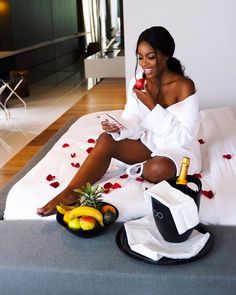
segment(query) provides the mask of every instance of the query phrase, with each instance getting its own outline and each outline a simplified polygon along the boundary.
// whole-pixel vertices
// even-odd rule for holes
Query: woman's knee
[[[170,158],[166,157],[156,157],[149,160],[144,164],[143,177],[147,180],[154,183],[157,183],[164,180],[170,179],[176,176],[176,168],[175,164]]]
[[[104,152],[113,154],[116,148],[114,147],[116,146],[115,144],[116,142],[111,135],[106,133],[107,132],[104,132],[100,134],[97,140],[96,147],[97,148],[99,148],[104,151]]]
[[[114,140],[112,136],[109,134],[105,132],[104,132],[100,134],[97,140],[97,143],[101,144],[105,144],[103,145],[107,146],[111,144],[113,144]]]

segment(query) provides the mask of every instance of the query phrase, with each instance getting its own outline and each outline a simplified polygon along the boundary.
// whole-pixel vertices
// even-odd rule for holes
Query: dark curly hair
[[[137,41],[136,50],[136,55],[137,53],[139,44],[144,41],[150,44],[151,47],[161,52],[165,55],[169,57],[167,61],[167,65],[170,70],[177,73],[181,75],[184,75],[184,69],[179,60],[174,57],[173,56],[175,48],[175,43],[173,38],[169,32],[168,31],[168,30],[161,26],[154,26],[152,27],[147,29],[141,33]],[[138,63],[138,59],[136,63],[135,74],[137,69]]]

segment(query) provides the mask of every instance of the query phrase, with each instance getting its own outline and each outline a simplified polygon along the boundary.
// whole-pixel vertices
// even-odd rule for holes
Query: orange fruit
[[[101,207],[101,211],[103,214],[107,211],[109,210],[110,211],[114,214],[116,215],[116,209],[111,205],[105,205]]]

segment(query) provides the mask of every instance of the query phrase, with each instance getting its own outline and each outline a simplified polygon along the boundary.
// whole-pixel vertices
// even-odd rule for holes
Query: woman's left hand
[[[101,122],[102,128],[105,132],[111,133],[120,132],[121,126],[120,128],[117,124],[109,122],[110,121],[106,120]]]
[[[136,89],[134,86],[133,90],[139,100],[144,104],[151,110],[155,107],[156,103],[155,100],[149,90],[147,85],[145,83],[144,87],[144,91]]]

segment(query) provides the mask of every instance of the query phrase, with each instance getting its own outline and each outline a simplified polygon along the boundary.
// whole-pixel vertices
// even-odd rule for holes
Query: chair
[[[10,112],[9,111],[2,102],[1,100],[1,96],[4,91],[6,88],[7,87],[6,84],[3,84],[0,88],[0,107],[4,112],[6,116],[6,117],[9,121],[10,116]]]
[[[16,92],[17,89],[23,81],[25,79],[22,77],[21,76],[18,80],[14,81],[5,82],[4,80],[0,79],[1,83],[2,81],[2,85],[1,87],[5,86],[5,87],[2,92],[6,90],[4,89],[8,89],[10,92],[6,98],[4,102],[4,106],[7,110],[7,103],[12,96],[14,94],[23,104],[26,111],[26,107],[27,107],[25,102]],[[15,86],[11,86],[11,84],[13,85]],[[15,83],[12,83],[13,82]]]
[[[13,150],[12,149],[1,137],[0,139],[0,143],[7,152],[9,153]]]
[[[6,86],[4,83],[0,88],[0,110],[1,108],[4,112],[6,116],[7,120],[9,120],[10,116],[9,110],[7,109],[1,101],[1,95],[5,89],[6,87]],[[11,152],[12,148],[0,137],[0,143],[7,152]]]

